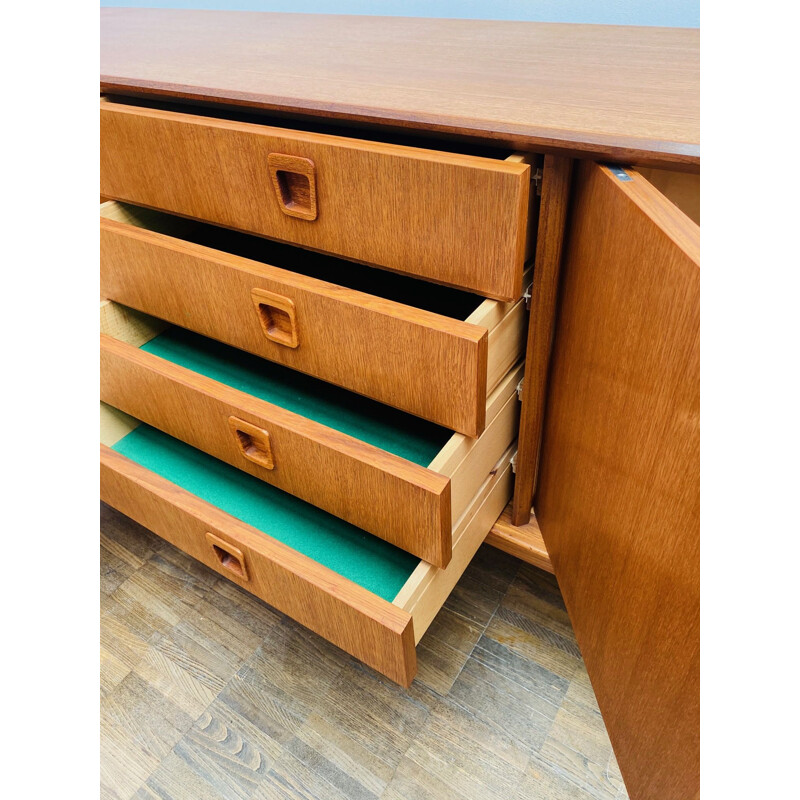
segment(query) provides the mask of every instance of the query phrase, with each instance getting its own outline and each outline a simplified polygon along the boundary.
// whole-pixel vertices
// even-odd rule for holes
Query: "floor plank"
[[[378,800],[569,799],[625,800],[627,795],[554,577],[489,546],[482,547],[418,647],[419,672],[411,688],[404,690],[108,507],[101,507],[101,797],[111,800]]]

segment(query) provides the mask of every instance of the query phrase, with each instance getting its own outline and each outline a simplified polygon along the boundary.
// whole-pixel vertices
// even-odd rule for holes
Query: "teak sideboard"
[[[101,68],[101,495],[103,500],[401,685],[409,686],[416,672],[416,645],[484,540],[556,573],[629,794],[635,800],[680,800],[699,796],[699,38],[695,30],[426,19],[104,8]]]

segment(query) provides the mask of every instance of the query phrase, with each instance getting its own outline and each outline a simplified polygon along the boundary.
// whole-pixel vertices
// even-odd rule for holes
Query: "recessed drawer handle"
[[[317,206],[315,172],[315,165],[313,161],[302,157],[273,153],[268,155],[268,167],[277,199],[283,213],[289,216],[311,221],[317,218]]]
[[[271,448],[269,433],[265,430],[232,415],[228,420],[229,425],[241,454],[250,461],[267,469],[274,469],[274,460]]]
[[[206,532],[206,538],[218,563],[227,571],[233,574],[241,580],[248,581],[249,579],[244,555],[241,550],[225,541],[211,532]]]
[[[279,344],[295,349],[299,345],[296,314],[294,302],[290,299],[266,290],[256,288],[251,291],[251,297],[255,306],[264,335],[270,340]]]

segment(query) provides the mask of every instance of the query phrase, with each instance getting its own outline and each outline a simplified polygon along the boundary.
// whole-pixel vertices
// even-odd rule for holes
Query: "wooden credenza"
[[[631,798],[677,799],[699,794],[699,253],[698,35],[696,31],[386,18],[104,9],[101,80],[101,494],[105,501],[398,683],[410,685],[416,670],[416,646],[484,539],[555,571]]]

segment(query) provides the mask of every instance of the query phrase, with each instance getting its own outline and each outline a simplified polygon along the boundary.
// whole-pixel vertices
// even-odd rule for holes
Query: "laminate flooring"
[[[268,800],[505,800],[626,799],[627,795],[555,578],[484,544],[418,647],[418,676],[406,691],[107,506],[101,505],[101,797],[107,800]]]

